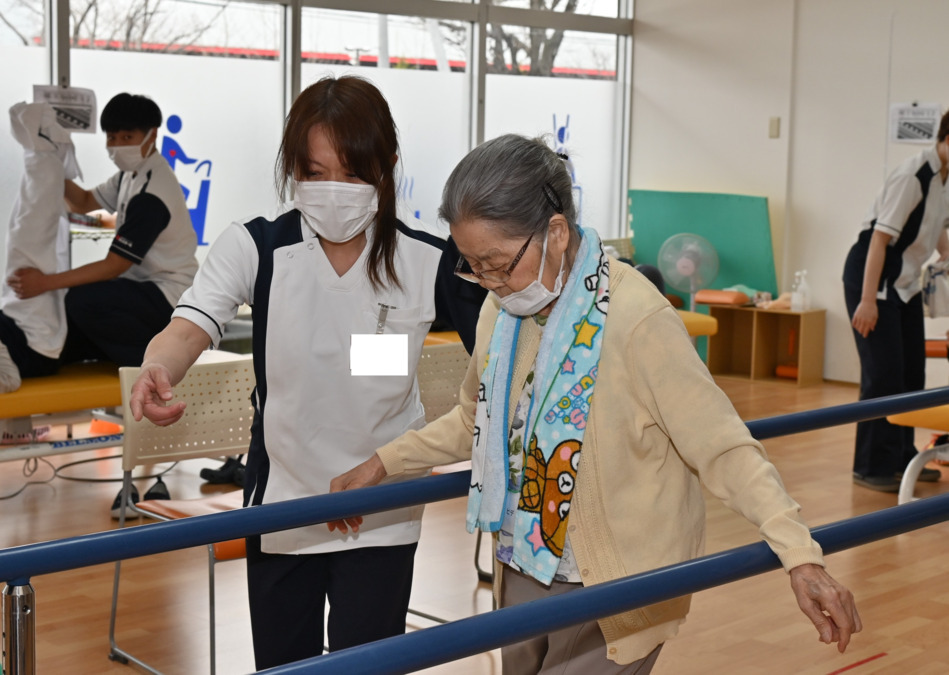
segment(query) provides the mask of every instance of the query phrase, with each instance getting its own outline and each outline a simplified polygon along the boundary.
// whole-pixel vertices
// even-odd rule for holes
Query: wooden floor
[[[815,630],[798,610],[784,572],[773,572],[698,594],[680,636],[666,644],[654,673],[661,675],[701,673],[780,674],[949,673],[949,581],[942,579],[949,567],[949,525],[945,523],[828,557],[829,571],[854,591],[865,626],[844,656],[818,642]],[[206,553],[201,548],[130,561],[124,565],[118,643],[169,673],[207,673]],[[49,458],[62,475],[0,502],[0,548],[115,528],[107,510],[119,487],[117,451],[101,450]],[[106,660],[112,565],[105,565],[33,578],[36,594],[38,673],[123,673],[130,669]],[[811,527],[895,505],[897,496],[873,492],[851,484],[853,425],[768,440],[766,447]],[[464,503],[461,499],[430,506],[426,511],[410,606],[451,620],[491,610],[490,588],[477,582],[473,561],[475,538],[464,531]],[[856,399],[855,387],[833,384],[802,388],[784,383],[754,383],[738,378],[721,378],[720,382],[745,420],[850,402]],[[242,561],[218,564],[218,673],[244,673],[254,671]],[[708,552],[723,550],[757,540],[755,529],[715,500],[708,499]],[[198,461],[177,466],[165,478],[175,498],[194,497],[211,488],[198,477],[199,468],[216,464]],[[0,496],[10,495],[27,482],[49,479],[53,470],[42,462],[29,477],[21,463],[0,463]],[[496,651],[433,668],[426,673],[487,675],[501,672]],[[949,491],[949,469],[941,483],[919,485],[918,497]],[[410,615],[410,629],[428,627],[430,622]],[[62,468],[68,462],[99,457],[98,461]],[[109,482],[76,482],[64,477],[97,479]],[[918,442],[927,441],[931,432],[918,430]],[[143,492],[153,481],[139,480]],[[486,550],[482,566],[490,564]]]

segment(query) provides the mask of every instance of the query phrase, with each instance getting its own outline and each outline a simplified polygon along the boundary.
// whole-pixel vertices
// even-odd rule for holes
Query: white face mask
[[[373,220],[378,210],[378,200],[375,187],[367,184],[344,183],[328,181],[295,181],[294,186],[294,205],[301,213],[302,219],[309,228],[322,238],[335,243],[342,243],[350,240],[365,230]]]
[[[558,298],[562,290],[562,281],[565,263],[565,251],[562,257],[560,268],[552,290],[548,290],[541,281],[545,265],[548,239],[545,237],[542,254],[542,263],[538,275],[538,279],[533,281],[525,288],[499,298],[500,304],[508,313],[518,316],[527,316],[535,314]]]
[[[146,135],[141,144],[137,145],[116,146],[108,147],[107,149],[109,157],[121,171],[134,172],[138,170],[144,162],[148,153],[143,156],[143,149],[150,140],[155,129],[151,129]]]

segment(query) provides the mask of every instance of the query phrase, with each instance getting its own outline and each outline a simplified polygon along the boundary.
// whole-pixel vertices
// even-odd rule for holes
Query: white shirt
[[[110,247],[111,251],[134,263],[122,276],[137,281],[150,281],[155,283],[173,307],[183,291],[189,287],[198,268],[196,256],[197,240],[180,184],[161,153],[153,152],[136,173],[118,172],[107,181],[94,188],[93,193],[98,203],[108,210],[117,212],[116,235]]]
[[[949,194],[940,177],[941,162],[935,147],[931,147],[906,160],[891,173],[862,225],[862,231],[873,227],[892,236],[888,246],[906,245],[902,254],[901,269],[892,285],[905,302],[921,291],[921,269],[935,251],[940,234],[949,224]],[[928,186],[924,201],[923,180]],[[918,208],[922,209],[920,213],[915,213]],[[882,292],[885,298],[885,287]]]
[[[258,371],[258,411],[262,405],[264,446],[270,463],[262,504],[327,493],[331,479],[370,457],[377,448],[407,431],[424,426],[424,412],[419,399],[415,374],[425,336],[435,316],[435,281],[442,250],[398,232],[395,266],[403,288],[372,289],[364,269],[371,241],[348,272],[337,276],[314,233],[299,223],[299,213],[294,211],[273,221],[233,225],[217,238],[192,287],[184,294],[174,315],[195,322],[218,344],[223,325],[233,318],[242,302],[254,307],[254,329],[266,331],[262,360],[255,345],[255,367]],[[366,516],[357,535],[329,532],[324,524],[262,535],[262,550],[272,553],[321,553],[358,547],[407,544],[419,540],[421,506]],[[408,376],[355,377],[350,374],[349,352],[352,334],[375,334],[381,303],[389,305],[384,332],[408,334]],[[251,225],[266,228],[292,222],[296,241],[273,248],[273,274],[267,288],[257,281],[261,263]]]

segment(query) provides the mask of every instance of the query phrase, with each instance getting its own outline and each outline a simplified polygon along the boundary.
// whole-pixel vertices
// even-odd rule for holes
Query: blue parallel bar
[[[150,524],[147,528],[128,528],[0,550],[0,580],[15,585],[25,585],[31,576],[154,554],[273,531],[288,529],[342,518],[449,499],[466,495],[471,473],[466,471],[383,485],[356,491],[317,496],[176,521]],[[762,439],[949,403],[949,387],[944,387],[751,421],[746,424],[756,438]]]
[[[760,440],[833,426],[883,417],[894,414],[937,406],[949,403],[949,386],[889,396],[819,409],[759,419],[745,423],[756,439]]]
[[[389,674],[407,673],[476,654],[569,626],[696,592],[779,568],[780,562],[763,541],[633,576],[506,608],[263,671],[269,675],[291,673],[367,675],[382,672]],[[949,493],[814,528],[811,533],[828,554],[938,523],[949,519]],[[793,602],[789,591],[788,602]]]
[[[143,527],[126,528],[0,550],[0,580],[6,580],[12,585],[25,585],[31,576],[50,573],[250,536],[258,533],[284,530],[349,517],[454,498],[467,493],[471,471],[464,471],[338,493],[321,495],[167,522],[159,522]]]

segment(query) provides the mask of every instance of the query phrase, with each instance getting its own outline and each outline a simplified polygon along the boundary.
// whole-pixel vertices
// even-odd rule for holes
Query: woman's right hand
[[[330,493],[376,485],[387,475],[382,461],[377,454],[373,454],[369,459],[345,473],[333,478],[330,484]],[[361,516],[354,517],[327,522],[329,531],[338,530],[345,535],[351,528],[353,533],[357,533],[363,520]]]
[[[858,305],[854,313],[852,320],[852,326],[862,337],[866,338],[873,329],[874,331],[878,318],[878,310],[876,301],[870,301],[862,300]]]
[[[173,396],[170,372],[166,367],[158,364],[144,364],[137,379],[133,385],[129,406],[135,421],[140,421],[143,416],[158,426],[168,426],[178,421],[182,416],[187,405],[183,402],[169,404]]]

